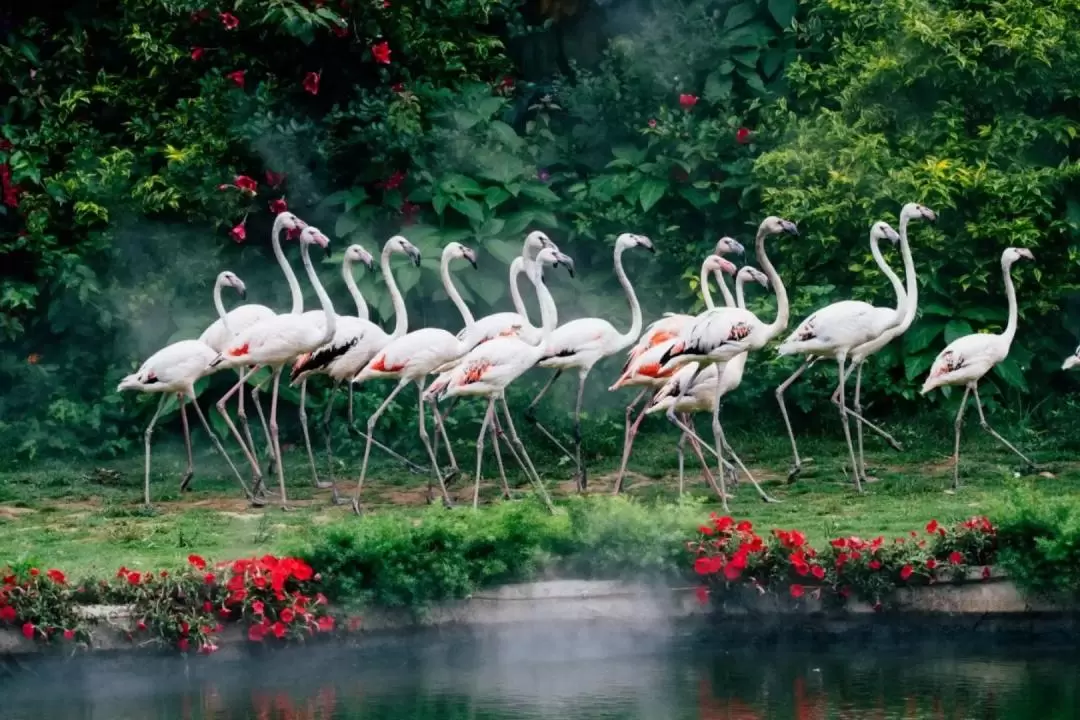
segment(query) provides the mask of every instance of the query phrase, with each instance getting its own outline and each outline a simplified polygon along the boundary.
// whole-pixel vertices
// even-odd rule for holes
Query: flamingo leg
[[[356,515],[361,513],[359,498],[366,475],[372,443],[373,432],[378,420],[392,401],[410,381],[408,378],[401,378],[396,386],[369,418],[367,424],[367,438],[360,476],[352,503]]]
[[[862,414],[861,404],[857,402],[855,408],[846,408],[847,415],[857,420],[860,426],[864,426],[881,436],[894,450],[902,451],[902,445],[890,434],[877,425],[865,418]],[[862,363],[859,362],[856,377],[856,394],[858,397],[860,390]],[[835,405],[839,402],[838,392],[835,389],[831,399]],[[854,361],[848,369],[849,375],[852,368],[855,367]],[[865,478],[865,467],[864,469],[864,480]]]
[[[162,394],[154,414],[144,433],[144,447],[145,451],[144,466],[144,504],[149,508],[151,504],[150,495],[151,444],[154,427],[165,405],[168,395]]]
[[[717,457],[721,459],[725,447],[734,462],[750,481],[764,502],[771,503],[780,502],[766,493],[743,462],[727,442],[724,433],[719,417],[719,412],[722,399],[721,387],[722,373],[716,372],[716,393],[713,406],[712,424],[714,439],[717,449]],[[724,472],[720,472],[722,490],[725,484]]]
[[[416,382],[418,389],[418,427],[419,435],[433,465],[432,471],[440,486],[444,504],[447,508],[452,507],[452,502],[448,494],[443,477],[440,471],[433,447],[426,426],[423,394],[426,381],[422,375]],[[431,486],[429,476],[429,498]]]
[[[533,425],[562,453],[568,458],[573,460],[574,456],[553,434],[536,419],[535,412],[535,407],[539,401],[547,392],[552,385],[562,375],[562,370],[557,370],[525,410],[525,415],[526,421]]]
[[[680,499],[684,494],[684,473],[685,469],[684,446],[689,436],[684,432],[680,432],[680,436],[676,445],[676,449],[678,461],[678,469],[679,477],[678,486]],[[687,420],[684,416],[684,422]]]
[[[194,390],[190,390],[190,395],[191,403],[204,429],[210,438],[216,450],[221,453],[227,463],[239,482],[246,497],[256,504],[262,504],[255,501],[251,491],[245,483],[241,474],[230,458],[217,434],[214,432],[202,411],[194,394]]]
[[[322,418],[322,423],[325,440],[328,469],[330,479],[327,484],[332,491],[332,504],[339,504],[339,495],[337,490],[332,453],[332,435],[330,422],[335,398],[340,386],[340,381],[335,381],[331,389]],[[352,392],[350,383],[350,401]]]
[[[500,394],[500,398],[512,442],[525,462],[529,470],[527,474],[536,487],[548,511],[554,514],[554,508],[551,499],[530,458],[515,428],[504,394]]]
[[[452,446],[445,428],[444,420],[456,404],[458,397],[455,397],[447,408],[446,412],[439,415],[437,406],[433,403],[432,407],[435,415],[435,422],[438,433],[436,440],[436,458],[437,456],[437,446],[438,438],[441,437],[446,447],[446,451],[450,462],[450,466],[446,472],[446,478],[450,479],[458,475],[460,471]]]
[[[352,382],[349,382],[348,409],[347,407],[347,421],[350,426],[352,426],[354,422],[353,408],[354,392],[354,386]]]
[[[325,483],[319,481],[315,459],[311,443],[306,408],[306,389],[308,377],[305,377],[301,383],[300,394],[299,413],[310,467],[312,472],[313,482],[314,486],[318,489],[326,489],[332,486],[332,483]]]
[[[623,478],[625,474],[634,439],[638,429],[645,415],[645,408],[642,409],[631,425],[630,419],[633,411],[649,390],[647,387],[641,391],[627,407],[626,412],[626,426],[624,432],[624,447],[620,466],[612,494],[617,494],[621,491]]]
[[[257,383],[251,389],[251,396],[261,423],[267,445],[267,454],[269,458],[267,469],[267,474],[273,473],[274,469],[275,455],[272,437],[259,397],[262,387],[270,376]],[[261,475],[255,490],[257,491],[262,483]],[[256,453],[253,443],[251,452]]]
[[[1036,467],[1032,461],[991,427],[986,420],[978,390],[977,382],[975,382],[972,387],[980,420],[981,427],[1023,460],[1030,469],[1034,470]]]
[[[954,466],[953,481],[953,491],[959,490],[959,452],[961,432],[963,420],[963,415],[966,405],[967,400],[972,388],[972,384],[967,384],[954,422],[954,445],[953,462]]]
[[[858,471],[858,467],[851,436],[849,418],[845,407],[846,383],[847,376],[846,369],[846,355],[842,354],[837,358],[838,364],[839,382],[838,387],[839,393],[838,397],[839,401],[838,405],[840,412],[845,439],[848,447],[850,460],[857,492],[862,493],[863,491]]]
[[[585,492],[587,488],[587,468],[582,459],[582,453],[581,412],[586,381],[589,371],[586,369],[579,373],[579,385],[575,407],[573,436],[575,443],[575,453],[574,457],[577,467],[579,492]]]
[[[473,507],[476,511],[479,506],[479,494],[482,474],[482,464],[484,444],[485,437],[494,412],[495,402],[495,396],[491,395],[488,399],[487,407],[484,414],[477,440],[476,461],[476,467],[474,487]],[[497,438],[494,445],[498,445]]]
[[[274,367],[270,416],[270,428],[275,456],[281,504],[283,510],[288,510],[282,455],[277,418],[277,410],[279,394],[280,379],[284,365]]]
[[[855,424],[858,454],[857,463],[855,470],[856,474],[864,482],[869,483],[866,471],[864,448],[864,442],[863,423],[857,420]],[[861,403],[861,377],[863,364],[859,362],[856,372],[856,379],[854,401],[854,408],[855,414],[861,414],[862,410]]]
[[[807,358],[795,372],[776,389],[775,393],[792,447],[794,463],[788,473],[787,482],[792,483],[796,480],[801,472],[801,461],[799,456],[796,442],[784,399],[784,393],[814,362],[815,358]]]
[[[193,457],[191,437],[186,410],[186,398],[184,393],[177,393],[178,400],[180,405],[180,412],[185,443],[188,465],[180,484],[180,492],[186,491],[193,476]]]
[[[493,405],[492,406],[492,431],[494,435],[493,447],[495,454],[497,465],[499,469],[503,498],[510,501],[511,496],[505,472],[505,468],[502,457],[500,447],[500,441],[505,441],[504,434]],[[513,452],[513,448],[510,444],[511,451]]]
[[[690,436],[686,436],[690,440],[691,447],[702,466],[703,473],[709,486],[719,493],[720,491],[716,483],[715,478],[711,471],[702,451],[702,444]],[[724,493],[724,497],[733,499],[734,495]],[[706,443],[705,447],[708,447]]]
[[[255,446],[253,437],[250,428],[245,407],[245,395],[242,389],[238,396],[238,416],[239,424],[248,447],[255,453]],[[243,377],[243,369],[237,368],[236,370],[238,377]],[[265,421],[262,428],[266,431]],[[260,420],[262,420],[261,413]]]
[[[718,486],[701,451],[702,446],[711,449],[708,444],[703,441],[689,425],[677,418],[673,406],[668,409],[666,417],[687,436],[701,463],[707,481],[721,499],[723,510],[729,510],[727,501],[729,496],[723,486],[723,478],[721,474],[721,484]]]
[[[718,457],[718,472],[722,473],[726,472],[729,473],[728,478],[734,487],[739,485],[738,473],[732,468],[726,468],[723,463],[719,461],[720,458],[724,456],[725,451],[730,452],[730,448],[726,445],[726,438],[721,430],[720,440],[722,444],[721,449],[721,455]],[[722,411],[723,407],[723,399],[721,398],[720,410]],[[735,453],[731,453],[733,457]]]
[[[254,454],[254,450],[246,445],[227,411],[226,404],[231,397],[238,391],[242,392],[248,378],[257,371],[259,367],[252,367],[247,372],[242,374],[238,382],[220,399],[216,405],[218,412],[224,419],[231,433],[242,449],[245,456],[252,468],[253,482],[252,495],[257,497],[262,486],[262,474],[258,460]],[[257,408],[259,406],[257,398],[253,395]]]
[[[493,424],[497,435],[505,444],[524,474],[531,480],[529,469],[508,436],[505,432],[499,420],[499,415],[497,411],[493,418]],[[509,486],[505,485],[504,491],[507,495],[507,499],[510,499],[509,494]]]
[[[355,427],[350,413],[348,420],[348,430],[356,434],[366,442],[371,442],[373,446],[388,454],[405,465],[409,471],[420,474],[426,474],[428,469],[411,461],[382,443],[370,437],[371,436]],[[329,417],[332,406],[332,402],[327,408],[324,419],[324,423],[327,427],[329,433]],[[354,389],[353,384],[349,382],[349,398],[351,403]]]

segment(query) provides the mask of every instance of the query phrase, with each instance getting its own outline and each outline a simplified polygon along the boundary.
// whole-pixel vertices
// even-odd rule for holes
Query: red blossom
[[[648,126],[651,128],[656,128],[657,126],[657,120],[655,119],[650,119],[648,122]]]
[[[403,225],[408,226],[414,223],[420,211],[420,206],[405,200],[401,206],[400,211],[403,217]]]
[[[747,533],[752,532],[753,526],[751,522],[747,520],[743,520],[738,523],[735,527],[738,532],[743,533]]]
[[[382,41],[371,46],[370,51],[375,62],[379,64],[389,65],[391,62],[391,50],[388,42]]]
[[[328,632],[333,630],[336,622],[332,616],[322,616],[316,622],[318,630],[322,632]]]
[[[989,566],[984,566],[982,570],[982,578],[985,580],[991,578],[991,570]]]
[[[234,83],[238,87],[242,89],[245,87],[245,78],[246,70],[236,70],[226,75],[226,77]]]
[[[694,563],[694,570],[699,575],[707,575],[713,572],[712,567],[712,558],[706,557],[698,557]]]
[[[10,151],[13,147],[11,142],[8,139],[0,137],[0,151]]]
[[[204,583],[208,585],[214,584],[216,577],[213,572],[204,574]]]
[[[327,598],[321,593],[316,593],[315,600],[315,605],[324,605],[328,603]]]
[[[695,595],[699,603],[703,605],[707,604],[709,595],[708,589],[704,586],[698,586],[695,590]]]
[[[932,570],[937,567],[937,562],[935,558],[929,558],[926,562],[926,567]]]
[[[56,569],[50,569],[47,573],[47,575],[54,583],[62,585],[66,583],[66,577],[64,573]]]
[[[836,538],[838,539],[831,540],[830,543],[834,548],[842,549],[847,547],[847,538]]]
[[[178,648],[181,653],[186,653],[189,651],[190,643],[189,639],[185,638],[181,638],[177,644]]]
[[[844,586],[837,592],[845,599],[851,596],[852,591],[849,586]]]
[[[73,640],[75,637],[75,631],[70,629],[65,629],[63,632],[63,636],[65,640]]]
[[[729,582],[737,580],[741,575],[743,568],[734,562],[729,562],[724,568],[724,573],[725,577]]]
[[[932,519],[926,526],[926,533],[931,534],[936,533],[940,525],[936,519]]]
[[[498,86],[500,90],[505,91],[512,91],[515,86],[515,81],[513,77],[506,75],[500,81]]]
[[[910,578],[914,571],[913,565],[907,564],[903,566],[900,572],[901,579],[906,580]]]
[[[264,615],[264,603],[261,601],[256,601],[252,603],[252,612],[257,615]]]
[[[231,229],[229,234],[235,242],[240,243],[244,242],[246,238],[246,219],[245,219]]]
[[[332,33],[339,38],[344,38],[349,34],[348,27],[343,25],[337,25],[335,24],[332,28]]]
[[[29,639],[33,639],[35,635],[37,629],[31,622],[27,622],[22,625],[21,631],[23,636]]]
[[[146,621],[141,620],[137,623],[137,627],[136,625],[138,631],[142,632],[147,630],[147,626],[145,622]]]
[[[683,93],[679,97],[679,105],[685,110],[691,110],[697,103],[699,98],[695,95]]]
[[[739,127],[736,132],[736,142],[740,144],[746,144],[750,142],[752,133],[748,128],[744,127]]]
[[[876,560],[871,560],[868,565],[871,570],[879,570],[882,565],[880,561]]]
[[[257,182],[249,176],[242,175],[236,177],[234,181],[234,185],[243,191],[250,193],[254,195],[257,190]]]
[[[195,24],[199,24],[203,20],[209,18],[209,11],[205,9],[201,10],[190,12],[190,18],[191,22]]]
[[[285,636],[287,629],[283,623],[279,621],[274,623],[271,627],[271,630],[275,637],[279,639],[283,638]]]
[[[295,614],[293,610],[289,608],[284,608],[281,612],[279,616],[281,621],[285,623],[291,623],[295,618]]]
[[[186,622],[182,622],[180,626],[181,633],[184,637],[188,635],[190,631],[190,625]]]
[[[40,575],[40,570],[37,568],[31,568],[29,572],[32,577],[36,577]]]
[[[126,576],[128,583],[132,585],[136,585],[140,584],[142,577],[139,572],[129,572]]]
[[[792,584],[790,587],[790,593],[793,598],[799,598],[803,596],[805,591],[803,586],[800,584]]]
[[[6,606],[0,607],[0,621],[11,623],[15,621],[17,616],[15,609],[13,607],[5,605]]]
[[[261,625],[252,625],[248,631],[248,640],[255,642],[262,642],[266,632],[265,628]]]
[[[279,198],[269,202],[269,209],[271,213],[276,215],[287,211],[288,207],[285,198]]]
[[[271,188],[276,189],[282,185],[285,181],[286,177],[286,173],[277,173],[270,170],[265,170],[265,178],[266,182]]]
[[[963,563],[963,555],[958,551],[952,551],[949,556],[949,562],[954,565],[959,565]]]
[[[213,604],[208,600],[203,602],[203,611],[209,613],[213,611]]]
[[[307,92],[313,95],[318,95],[321,73],[313,72],[307,72],[303,81],[303,89]]]
[[[191,51],[190,56],[193,61],[197,61],[201,60],[205,52],[205,49],[201,47],[193,47]]]
[[[405,172],[396,169],[383,184],[384,189],[393,190],[399,188],[405,180],[406,176]]]
[[[395,93],[400,93],[404,92],[405,88],[404,83],[400,82],[394,83],[391,87],[391,91]]]
[[[390,0],[383,0],[382,6],[385,10],[391,7],[391,3]]]
[[[706,525],[704,525],[699,527],[699,532],[705,535],[710,536],[714,535],[714,529]]]
[[[814,566],[812,569],[812,573],[815,578],[819,580],[823,579],[825,575],[825,569],[820,566]]]
[[[239,21],[235,16],[228,12],[221,12],[219,16],[223,26],[228,30],[235,30],[239,25]]]
[[[188,563],[193,567],[199,570],[204,570],[206,566],[206,562],[200,555],[190,554],[187,559]]]

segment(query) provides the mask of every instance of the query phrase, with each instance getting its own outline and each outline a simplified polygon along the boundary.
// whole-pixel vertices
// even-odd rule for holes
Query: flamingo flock
[[[544,232],[532,231],[508,269],[514,309],[476,319],[452,279],[462,260],[476,268],[477,251],[455,241],[443,248],[439,270],[443,288],[461,316],[461,332],[428,327],[410,330],[405,300],[393,274],[392,257],[399,254],[419,266],[421,252],[402,235],[392,236],[382,248],[378,264],[393,305],[395,325],[389,333],[372,320],[353,273],[357,264],[374,271],[375,257],[358,244],[347,247],[341,272],[356,314],[339,314],[317,275],[309,252],[316,246],[330,253],[329,238],[288,211],[276,216],[270,242],[293,299],[290,312],[279,313],[264,305],[247,304],[225,311],[221,290],[230,286],[244,297],[245,285],[233,272],[219,274],[212,297],[219,318],[196,339],[177,342],[159,350],[117,387],[162,395],[145,434],[144,503],[150,504],[151,439],[155,425],[171,395],[179,399],[188,463],[180,489],[189,489],[194,467],[186,409],[189,402],[251,503],[262,506],[275,493],[283,509],[289,508],[278,422],[280,378],[289,367],[289,383],[300,388],[300,418],[314,486],[331,490],[334,503],[349,502],[358,514],[373,445],[419,471],[424,469],[376,440],[379,420],[396,397],[411,384],[417,387],[418,433],[429,462],[429,499],[436,483],[443,504],[453,506],[446,483],[460,472],[443,422],[461,397],[479,397],[487,401],[477,439],[472,505],[479,507],[485,441],[491,432],[503,498],[510,498],[500,439],[549,509],[553,503],[518,433],[506,397],[507,387],[535,366],[556,371],[524,411],[524,418],[573,463],[577,488],[585,492],[589,481],[583,457],[582,406],[587,378],[600,360],[626,352],[626,361],[610,390],[639,389],[626,410],[623,453],[612,492],[620,493],[637,432],[646,416],[662,413],[678,428],[679,492],[684,490],[684,445],[689,442],[707,481],[725,508],[742,476],[765,502],[774,502],[725,438],[720,412],[723,399],[740,386],[750,357],[787,332],[790,312],[787,290],[766,250],[775,238],[799,236],[795,222],[770,215],[759,225],[754,246],[758,267],[738,267],[726,257],[746,254],[740,242],[725,236],[700,267],[700,287],[705,308],[700,314],[668,313],[643,329],[643,310],[623,262],[627,250],[656,251],[650,238],[630,232],[617,236],[612,263],[630,309],[629,327],[623,332],[603,317],[585,317],[560,324],[544,268],[564,268],[574,276],[574,263]],[[787,482],[795,482],[803,466],[784,400],[784,392],[808,369],[825,357],[837,363],[839,381],[832,397],[846,441],[854,490],[862,492],[867,481],[862,430],[877,432],[899,450],[893,437],[864,417],[860,400],[863,363],[911,327],[916,315],[918,286],[907,230],[911,220],[936,221],[935,212],[913,202],[901,209],[898,232],[884,222],[873,223],[869,237],[872,256],[896,295],[895,306],[877,307],[863,301],[843,300],[820,308],[797,325],[778,345],[778,354],[802,356],[802,364],[775,391],[791,443],[793,463]],[[1026,248],[1007,248],[1001,259],[1008,303],[1008,324],[1001,334],[975,334],[955,339],[937,356],[921,391],[962,384],[965,390],[956,419],[952,492],[959,488],[959,446],[963,414],[969,395],[974,395],[982,427],[1030,466],[1034,464],[987,423],[978,391],[979,380],[1006,357],[1017,328],[1017,303],[1011,272],[1016,261],[1034,259]],[[348,424],[366,443],[352,500],[341,499],[335,478],[320,479],[306,414],[308,380],[320,374],[329,378],[333,388],[322,419],[328,459],[333,395],[348,384]],[[215,404],[250,468],[249,486],[195,402],[195,382],[221,369],[233,369],[238,380]],[[535,409],[558,377],[571,370],[578,376],[572,443],[564,443],[536,419]],[[277,483],[275,492],[266,487],[245,409],[245,385],[260,368],[270,368],[271,396],[268,423],[255,385],[251,390]],[[397,382],[366,421],[366,433],[353,428],[353,390],[375,379]],[[319,309],[305,312],[300,284],[282,248],[282,235],[297,239],[306,276],[319,299]],[[755,282],[776,296],[776,317],[763,320],[745,306],[745,284]],[[540,326],[531,323],[517,282],[524,274],[540,306]],[[904,267],[903,280],[887,265],[880,242],[898,243]],[[694,427],[693,414],[711,414],[712,441],[703,440]],[[1080,365],[1079,349],[1064,361],[1063,370]],[[847,383],[855,372],[854,404],[847,403]],[[716,282],[725,304],[714,304],[710,281]],[[237,395],[238,429],[227,407]],[[440,442],[450,465],[440,468]],[[724,276],[735,276],[735,294],[730,291]],[[435,437],[427,430],[429,410]],[[714,476],[707,454],[717,462]]]

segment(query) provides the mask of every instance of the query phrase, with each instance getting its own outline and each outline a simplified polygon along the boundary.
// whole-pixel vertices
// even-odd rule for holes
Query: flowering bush
[[[887,540],[881,536],[868,540],[853,536],[834,538],[820,551],[808,545],[805,534],[797,530],[774,530],[767,539],[758,535],[749,521],[739,521],[712,513],[709,523],[699,527],[699,538],[687,544],[692,555],[694,572],[705,582],[697,591],[699,599],[706,603],[710,594],[720,592],[737,582],[748,583],[762,593],[768,590],[781,591],[797,599],[809,594],[817,598],[842,602],[853,596],[871,603],[879,610],[896,588],[916,583],[935,583],[942,574],[964,575],[970,568],[981,566],[984,579],[990,577],[989,564],[994,560],[997,548],[995,528],[986,517],[973,517],[948,529],[932,519],[921,534],[913,530],[909,536]]]

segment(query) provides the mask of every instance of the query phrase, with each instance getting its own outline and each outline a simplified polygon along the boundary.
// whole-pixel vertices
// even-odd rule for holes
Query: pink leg
[[[355,514],[361,514],[359,498],[366,475],[372,443],[373,433],[378,420],[392,401],[411,381],[407,378],[402,378],[383,402],[369,418],[367,424],[367,437],[359,481],[352,502]]]
[[[283,510],[288,510],[282,455],[277,420],[277,409],[279,393],[280,378],[284,366],[278,366],[274,368],[270,419],[270,429],[275,457],[281,504]]]
[[[624,443],[623,453],[620,468],[615,483],[613,494],[618,494],[621,490],[628,460],[632,450],[632,446],[639,428],[646,415],[646,409],[642,408],[638,414],[632,425],[629,426]],[[646,391],[642,391],[642,396],[645,392]],[[636,405],[637,399],[634,400]]]
[[[256,496],[262,483],[262,474],[257,459],[245,443],[227,411],[226,404],[235,393],[242,390],[248,378],[257,371],[258,367],[253,367],[241,376],[237,384],[232,387],[218,402],[216,406],[218,411],[222,415],[234,438],[241,447],[252,469],[254,486],[253,492]],[[255,496],[252,503],[263,504]]]
[[[180,485],[180,491],[182,492],[188,489],[188,486],[193,476],[193,455],[190,431],[186,410],[186,399],[184,393],[177,393],[178,400],[180,405],[180,410],[188,463],[186,472],[182,478]]]
[[[475,476],[473,505],[475,511],[479,506],[479,495],[482,473],[482,462],[485,437],[494,412],[495,402],[495,396],[493,395],[488,398],[488,402],[478,436],[477,441],[476,468]],[[497,437],[495,444],[498,444]]]

